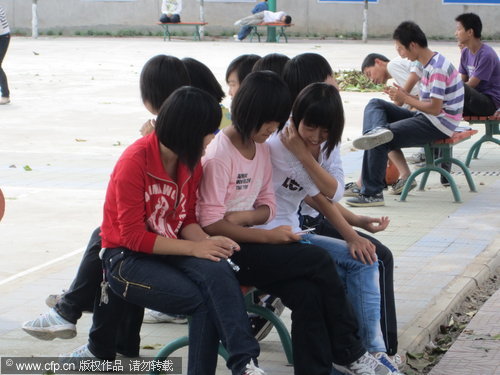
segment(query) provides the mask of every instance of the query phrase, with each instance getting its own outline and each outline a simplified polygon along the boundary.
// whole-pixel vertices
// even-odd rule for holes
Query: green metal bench
[[[469,170],[466,164],[453,157],[453,146],[464,141],[469,139],[479,131],[475,130],[467,130],[462,132],[455,132],[452,137],[423,145],[425,152],[425,166],[413,172],[409,177],[403,189],[400,199],[400,201],[405,201],[408,194],[411,188],[412,183],[419,174],[424,174],[419,186],[419,190],[423,191],[427,182],[428,177],[431,171],[435,171],[439,173],[449,181],[455,202],[461,202],[461,196],[456,183],[454,179],[450,173],[439,166],[441,163],[448,162],[459,166],[462,170],[465,176],[471,191],[476,193],[476,188]],[[439,150],[441,157],[434,159],[434,150]]]
[[[194,26],[194,32],[193,36],[194,40],[198,40],[201,41],[201,37],[199,29],[200,27],[209,24],[205,22],[187,22],[171,23],[167,23],[157,22],[157,24],[163,28],[164,40],[164,41],[168,38],[169,42],[171,39],[171,33],[169,29],[169,26]]]
[[[248,312],[256,314],[270,321],[277,331],[281,342],[289,365],[293,365],[292,343],[290,335],[285,325],[281,319],[271,311],[259,305],[255,304],[254,299],[254,294],[260,292],[252,287],[241,286],[242,292],[244,295],[246,310]],[[169,357],[172,353],[181,348],[189,345],[189,336],[183,336],[172,341],[163,347],[158,353],[155,358],[155,360],[162,361]],[[229,355],[224,346],[220,343],[218,351],[220,356],[227,360]],[[152,371],[150,375],[159,375],[158,371]]]
[[[280,22],[274,23],[263,23],[252,25],[248,25],[251,27],[250,38],[250,43],[256,35],[260,44],[261,34],[258,30],[258,27],[267,27],[267,34],[269,35],[273,34],[269,31],[272,29],[278,29],[275,40],[268,40],[268,42],[275,42],[279,43],[282,36],[287,44],[288,42],[287,36],[284,29],[294,25],[292,24],[288,24]]]
[[[500,146],[500,139],[494,137],[494,135],[500,135],[500,116],[499,115],[495,116],[464,116],[462,121],[466,121],[470,124],[485,124],[485,134],[477,141],[472,145],[468,153],[465,164],[466,166],[470,166],[471,158],[477,159],[481,147],[484,142],[493,142]]]

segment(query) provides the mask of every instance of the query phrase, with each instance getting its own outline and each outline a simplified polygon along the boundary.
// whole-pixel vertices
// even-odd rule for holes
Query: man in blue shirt
[[[234,35],[234,39],[238,41],[242,41],[244,39],[250,34],[252,27],[253,26],[247,25],[243,26],[242,26],[238,34]],[[268,8],[267,0],[266,0],[259,2],[253,9],[251,14],[255,14],[269,9]]]

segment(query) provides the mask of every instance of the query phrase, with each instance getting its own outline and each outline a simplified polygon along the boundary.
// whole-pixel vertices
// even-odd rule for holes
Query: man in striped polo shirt
[[[463,83],[457,70],[444,56],[428,48],[426,36],[417,24],[407,21],[397,27],[393,34],[398,53],[412,61],[418,61],[423,65],[419,89],[419,98],[413,97],[397,85],[386,91],[392,101],[407,104],[416,110],[411,111],[381,99],[372,99],[365,108],[363,129],[373,129],[353,141],[354,147],[365,150],[363,159],[361,195],[350,199],[346,203],[351,206],[384,206],[383,191],[388,152],[396,149],[418,146],[436,140],[450,137],[458,125],[462,115],[464,96]],[[402,186],[411,174],[407,164],[404,160],[398,167]]]

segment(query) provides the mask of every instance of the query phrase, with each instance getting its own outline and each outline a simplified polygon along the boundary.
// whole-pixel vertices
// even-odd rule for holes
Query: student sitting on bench
[[[349,206],[384,206],[383,192],[388,152],[395,149],[418,146],[436,140],[452,136],[461,119],[464,93],[463,85],[457,70],[444,56],[428,48],[426,36],[417,24],[408,21],[400,24],[395,30],[393,35],[398,53],[412,61],[418,60],[424,66],[421,79],[419,99],[412,96],[399,86],[395,85],[387,91],[392,101],[407,104],[417,110],[411,111],[381,99],[372,99],[365,108],[363,129],[373,129],[353,141],[354,147],[366,150],[363,157],[361,194],[346,201]],[[404,180],[410,176],[410,170],[406,164],[406,174],[399,177]]]
[[[492,115],[500,106],[500,63],[498,55],[493,48],[482,42],[481,38],[482,24],[479,16],[473,13],[465,13],[456,17],[456,28],[455,35],[459,43],[464,45],[461,54],[459,69],[464,85],[464,115]]]

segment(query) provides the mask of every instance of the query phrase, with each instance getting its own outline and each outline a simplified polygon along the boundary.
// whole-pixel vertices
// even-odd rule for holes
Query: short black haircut
[[[365,58],[362,63],[361,68],[361,73],[362,71],[363,73],[366,68],[371,67],[375,65],[375,60],[378,59],[385,62],[389,62],[390,60],[386,57],[383,55],[375,53],[369,53]]]
[[[264,56],[257,61],[254,65],[252,69],[253,72],[258,71],[267,70],[272,71],[276,73],[281,76],[285,65],[290,59],[289,57],[283,54],[277,53],[271,53]]]
[[[245,78],[233,99],[231,107],[231,116],[232,122],[238,132],[246,142],[250,138],[253,131],[258,132],[265,122],[275,121],[279,122],[279,128],[282,128],[288,119],[291,109],[291,103],[289,91],[285,83],[276,73],[269,71],[260,71],[251,73]]]
[[[292,17],[288,15],[285,17],[284,23],[286,24],[290,24],[292,20]]]
[[[345,121],[344,111],[342,101],[338,90],[332,85],[325,83],[314,83],[309,85],[300,92],[293,105],[292,112],[292,116],[293,122],[298,130],[301,120],[306,125],[310,127],[318,127],[328,130],[328,138],[323,148],[328,157],[336,145],[340,143]]]
[[[190,86],[186,86],[178,89],[172,93],[162,106],[156,120],[155,131],[159,142],[177,154],[180,162],[186,164],[192,171],[200,160],[203,152],[203,145],[204,137],[216,131],[219,127],[222,115],[221,109],[219,104],[213,96],[201,89]]]
[[[413,42],[419,45],[420,47],[425,48],[428,46],[427,39],[424,33],[420,27],[415,23],[411,21],[405,21],[400,24],[395,30],[393,34],[393,39],[397,41],[402,44],[407,50],[412,42]]]
[[[171,93],[181,86],[190,85],[191,82],[187,71],[181,60],[173,56],[161,55],[157,55],[148,60],[142,70],[140,77],[140,88],[142,100],[144,104],[148,103],[156,113],[158,112],[164,101],[168,98]]]
[[[481,20],[479,16],[473,13],[465,13],[456,17],[455,20],[456,22],[460,22],[466,31],[472,29],[474,34],[475,38],[481,38],[482,28],[482,24]]]
[[[333,76],[334,74],[330,65],[324,57],[315,53],[304,53],[296,56],[286,63],[283,73],[283,77],[290,90],[292,100],[293,102],[301,90],[311,83],[320,82],[324,82],[329,75]]]
[[[210,69],[206,65],[199,61],[195,59],[187,57],[181,60],[184,64],[188,72],[191,82],[191,86],[200,88],[206,91],[213,96],[220,103],[225,96],[224,92],[220,84]]]
[[[231,73],[236,72],[240,85],[242,82],[249,73],[251,73],[253,66],[260,58],[260,56],[253,54],[244,54],[232,60],[228,67],[226,71],[226,82],[227,82]]]

